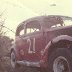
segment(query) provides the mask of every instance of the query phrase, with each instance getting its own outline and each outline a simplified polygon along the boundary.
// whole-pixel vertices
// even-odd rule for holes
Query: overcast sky
[[[72,4],[72,0],[0,0],[0,12],[6,11],[5,12],[5,14],[4,12],[6,19],[7,17],[5,24],[7,27],[15,31],[16,28],[19,23],[27,19],[35,16],[46,15],[52,15],[50,14],[55,15],[59,15],[57,14],[61,15],[72,16],[72,8],[71,10]],[[11,32],[10,31],[7,35],[11,37],[14,37],[14,34]]]

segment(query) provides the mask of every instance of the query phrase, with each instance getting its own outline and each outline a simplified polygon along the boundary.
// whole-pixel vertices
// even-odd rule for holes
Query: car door
[[[43,35],[43,31],[41,29],[40,23],[37,21],[30,21],[32,22],[28,22],[26,25],[25,32],[26,33],[24,37],[23,36],[24,44],[25,44],[23,48],[24,54],[25,55],[22,55],[23,60],[32,61],[30,62],[39,61],[41,57],[41,50],[43,50],[45,46],[45,39]]]

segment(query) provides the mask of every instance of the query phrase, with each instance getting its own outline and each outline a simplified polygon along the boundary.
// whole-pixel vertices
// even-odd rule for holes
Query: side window
[[[26,31],[27,35],[28,33],[32,33],[38,31],[40,30],[36,28],[35,28],[27,28]]]
[[[41,29],[40,24],[38,21],[30,21],[30,22],[26,24],[26,34],[34,33],[35,32],[40,31],[40,27]]]
[[[25,29],[21,30],[19,34],[20,36],[23,35],[24,35],[24,30]]]

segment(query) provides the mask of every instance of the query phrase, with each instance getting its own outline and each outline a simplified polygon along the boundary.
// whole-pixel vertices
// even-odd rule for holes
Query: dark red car
[[[41,16],[29,19],[25,21],[18,25],[18,26],[16,30],[15,43],[12,45],[11,50],[11,63],[13,68],[17,67],[17,65],[22,65],[32,67],[40,68],[41,71],[46,72],[44,71],[53,72],[71,72],[72,70],[72,25],[71,27],[72,23],[72,18],[67,16],[51,15],[47,16]]]

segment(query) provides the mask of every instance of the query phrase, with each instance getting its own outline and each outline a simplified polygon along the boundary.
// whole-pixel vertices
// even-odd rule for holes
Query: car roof
[[[30,18],[20,23],[17,28],[21,25],[23,26],[25,24],[31,21],[37,21],[41,22],[40,24],[44,25],[43,24],[45,23],[41,23],[43,22],[43,20],[47,18],[58,17],[63,18],[61,19],[66,20],[71,19],[72,21],[72,17],[59,15],[49,15],[47,16],[38,16]]]

